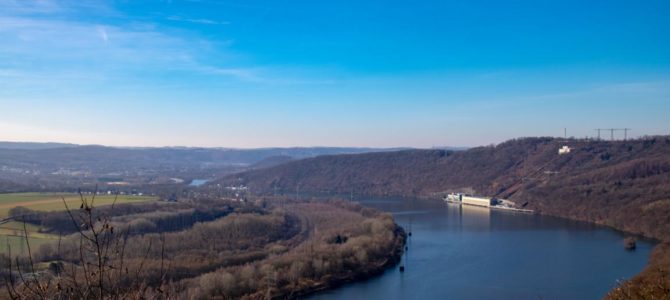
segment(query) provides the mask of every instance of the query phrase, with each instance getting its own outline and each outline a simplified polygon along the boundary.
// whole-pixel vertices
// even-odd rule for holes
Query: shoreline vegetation
[[[397,264],[403,253],[406,236],[390,215],[343,200],[298,201],[274,197],[260,197],[243,202],[227,199],[194,199],[177,203],[153,202],[94,207],[91,200],[82,195],[80,205],[67,211],[41,212],[23,208],[13,209],[10,214],[23,216],[26,225],[41,226],[50,233],[58,232],[59,242],[28,249],[28,256],[0,255],[0,271],[7,292],[0,298],[17,299],[60,298],[119,298],[232,299],[296,298],[374,276]]]
[[[323,156],[285,163],[277,166],[240,173],[209,182],[203,186],[182,191],[179,202],[160,202],[117,205],[113,211],[105,207],[99,207],[94,218],[106,222],[115,232],[111,237],[122,240],[123,261],[141,265],[140,270],[125,269],[135,276],[133,282],[121,282],[120,274],[84,291],[85,295],[105,293],[108,286],[119,287],[122,296],[138,290],[189,298],[245,298],[290,297],[331,287],[380,272],[401,252],[405,237],[390,216],[346,201],[306,201],[288,200],[293,195],[300,193],[433,197],[451,192],[466,192],[508,199],[542,214],[604,225],[618,230],[659,240],[646,268],[634,278],[622,282],[605,297],[612,299],[662,299],[670,294],[670,183],[670,136],[656,136],[624,141],[609,141],[582,139],[526,138],[511,140],[495,146],[478,147],[463,151],[421,150]],[[81,231],[66,221],[73,217],[62,212],[41,212],[22,207],[10,213],[26,216],[27,225],[52,229],[44,232],[61,236],[65,244],[57,247],[42,246],[34,250],[40,271],[50,271],[47,266],[55,264],[55,270],[76,270],[79,277],[87,259],[101,255],[82,255],[81,239],[99,226],[90,224]],[[4,275],[34,274],[27,261],[8,261],[4,256]],[[244,194],[232,196],[227,187],[243,187]],[[561,156],[557,150],[568,145],[573,151]],[[76,213],[77,218],[88,213],[84,204]],[[217,233],[226,232],[226,239],[217,239]],[[249,197],[251,204],[238,201]],[[81,286],[68,290],[81,292]],[[231,200],[212,200],[227,197]]]
[[[614,141],[587,139],[567,139],[544,137],[515,139],[497,145],[473,148],[463,151],[435,150],[408,150],[404,151],[316,157],[288,163],[263,170],[248,171],[210,183],[209,188],[234,182],[241,184],[258,193],[282,191],[294,191],[298,183],[302,192],[345,194],[351,193],[384,196],[417,196],[431,198],[451,192],[465,192],[507,199],[541,214],[604,225],[621,231],[661,241],[655,248],[646,268],[633,278],[622,282],[606,296],[610,299],[662,299],[670,297],[670,197],[670,136],[651,136],[644,138]],[[571,148],[571,153],[560,155],[557,151],[565,145]]]

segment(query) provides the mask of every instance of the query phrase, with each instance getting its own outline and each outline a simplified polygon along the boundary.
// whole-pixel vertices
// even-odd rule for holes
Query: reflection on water
[[[491,227],[491,210],[488,208],[476,206],[464,205],[457,205],[458,211],[460,215],[461,227],[462,230],[470,230],[489,231]]]
[[[393,213],[398,223],[406,228],[411,224],[413,236],[407,241],[409,249],[403,259],[407,271],[401,273],[395,268],[387,270],[383,275],[364,282],[350,284],[338,289],[311,296],[317,299],[599,299],[620,279],[630,277],[642,270],[653,244],[645,241],[639,242],[637,250],[632,252],[624,251],[622,244],[622,233],[591,224],[550,217],[490,210],[482,207],[462,206],[435,201],[411,199],[384,198],[359,201],[365,205]]]

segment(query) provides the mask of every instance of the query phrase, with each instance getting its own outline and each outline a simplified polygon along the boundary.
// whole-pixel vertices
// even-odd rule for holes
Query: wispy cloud
[[[295,69],[290,70],[285,68],[227,68],[207,66],[193,67],[203,73],[222,76],[230,76],[251,83],[259,83],[273,85],[330,85],[338,83],[338,80],[328,79],[319,79],[318,76],[311,76],[303,73],[299,70]]]
[[[230,23],[231,22],[225,21],[218,21],[209,19],[197,18],[186,18],[178,16],[170,16],[166,18],[171,21],[184,22],[200,24],[211,25],[229,25]]]
[[[189,41],[184,40],[153,31],[109,25],[55,20],[45,20],[23,17],[8,17],[0,16],[0,39],[5,40],[7,46],[0,49],[0,57],[12,58],[3,62],[12,61],[21,67],[29,68],[36,67],[34,63],[39,63],[43,67],[48,67],[54,70],[69,70],[87,67],[91,63],[95,63],[98,67],[114,66],[117,70],[126,67],[133,68],[137,66],[158,65],[162,63],[174,63],[181,60],[191,60],[196,54],[193,49],[189,47]],[[114,37],[113,43],[110,37]]]
[[[243,63],[235,59],[241,55],[230,50],[232,39],[221,39],[211,40],[203,37],[197,32],[175,26],[174,28],[154,23],[147,19],[134,20],[111,7],[84,9],[81,3],[74,1],[30,1],[0,0],[0,39],[3,45],[0,49],[0,76],[13,79],[0,83],[0,87],[11,89],[29,85],[31,81],[44,87],[48,86],[69,88],[82,78],[96,78],[100,80],[150,81],[149,86],[164,78],[166,74],[179,74],[183,76],[210,76],[215,80],[235,80],[249,83],[294,85],[301,84],[331,84],[331,80],[321,80],[302,76],[300,71],[293,72],[287,67],[260,66],[251,64],[249,58]],[[166,18],[172,21],[208,25],[228,25],[230,22],[201,18],[188,18],[176,15]],[[91,17],[99,10],[104,14],[104,18]]]
[[[202,66],[197,69],[203,73],[210,74],[219,75],[230,76],[242,79],[249,81],[260,82],[265,80],[259,76],[258,72],[252,69],[238,68],[224,68],[208,66]]]
[[[98,27],[98,31],[101,39],[107,44],[108,40],[109,40],[107,32],[105,28],[103,27]]]
[[[241,80],[258,81],[251,72],[239,67],[232,68],[212,65],[203,62],[207,56],[227,50],[219,48],[213,50],[210,42],[197,36],[180,33],[180,35],[156,30],[152,24],[134,22],[127,25],[120,25],[69,20],[65,18],[48,18],[40,16],[8,14],[6,10],[0,14],[0,38],[3,42],[3,46],[0,50],[0,69],[12,69],[14,75],[19,70],[23,80],[32,73],[36,79],[48,70],[56,78],[61,73],[73,71],[116,74],[132,78],[140,71],[145,77],[148,72],[158,72],[175,71],[222,75]],[[220,47],[226,43],[217,43]],[[10,75],[5,71],[3,75]]]

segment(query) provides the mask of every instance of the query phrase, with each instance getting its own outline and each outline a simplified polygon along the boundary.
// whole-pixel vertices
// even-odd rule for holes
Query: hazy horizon
[[[628,137],[669,134],[667,115],[670,105],[670,1],[584,3],[580,1],[540,2],[527,0],[511,3],[480,1],[428,1],[416,3],[377,1],[359,1],[275,3],[271,1],[144,1],[140,3],[95,1],[26,1],[0,0],[0,123],[0,140],[45,142],[50,141],[117,146],[172,146],[249,148],[306,146],[387,148],[394,147],[475,146],[496,143],[520,136],[563,136],[563,127],[574,137],[596,136],[595,128],[633,128]]]
[[[437,145],[429,147],[411,147],[407,146],[385,147],[346,146],[339,146],[335,145],[331,146],[315,145],[276,146],[250,147],[240,147],[218,146],[205,146],[167,145],[146,146],[128,145],[95,144],[63,142],[61,141],[24,141],[0,140],[0,143],[15,143],[19,144],[23,143],[30,144],[60,144],[78,146],[96,146],[122,148],[209,148],[214,149],[218,148],[223,149],[230,149],[249,150],[258,149],[281,148],[345,148],[378,149],[419,149],[442,148],[468,148],[475,147],[477,146],[457,145]]]

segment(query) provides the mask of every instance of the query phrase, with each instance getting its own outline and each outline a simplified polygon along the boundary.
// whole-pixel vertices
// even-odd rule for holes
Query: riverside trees
[[[293,202],[282,201],[282,207],[275,206],[273,199],[260,199],[253,204],[222,200],[202,199],[190,202],[152,206],[159,211],[148,212],[147,207],[155,204],[140,204],[133,208],[123,207],[124,214],[117,214],[112,208],[99,211],[83,196],[81,208],[70,209],[67,213],[75,230],[55,244],[47,245],[20,257],[6,257],[3,261],[6,291],[4,297],[19,299],[76,297],[81,298],[209,298],[213,297],[236,298],[292,297],[379,272],[399,257],[405,236],[388,215],[345,202],[337,201]],[[213,219],[203,218],[203,214],[196,213],[203,204],[211,210],[221,214]],[[33,215],[32,223],[55,217],[55,212]]]

